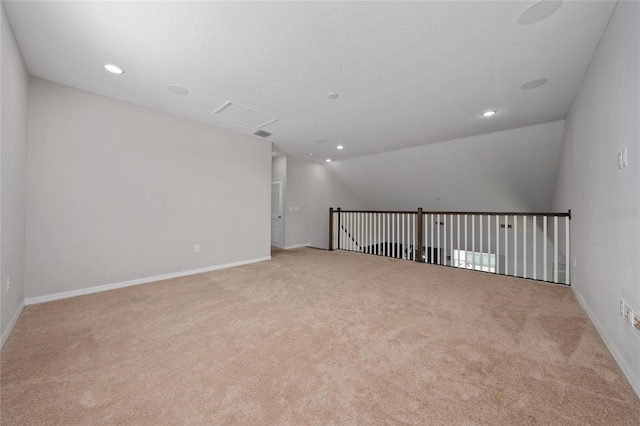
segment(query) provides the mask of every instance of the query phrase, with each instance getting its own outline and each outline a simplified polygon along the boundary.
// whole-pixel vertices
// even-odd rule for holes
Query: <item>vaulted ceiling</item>
[[[388,152],[330,163],[326,166],[339,180],[367,206],[376,210],[414,210],[420,206],[427,211],[544,212],[550,211],[552,198],[557,176],[565,121],[547,123]]]
[[[273,134],[265,139],[285,153],[319,161],[347,159],[564,119],[616,2],[562,2],[556,12],[540,22],[524,25],[517,21],[533,1],[330,2],[67,2],[5,2],[5,6],[29,71],[33,76],[250,135],[259,129]],[[278,120],[259,128],[211,114],[230,101]],[[548,79],[547,85],[527,90],[520,88],[525,82],[542,78]],[[113,63],[125,70],[121,75],[110,74],[102,66]],[[493,118],[480,117],[485,110],[497,110]],[[251,119],[252,111],[244,111],[244,118]]]

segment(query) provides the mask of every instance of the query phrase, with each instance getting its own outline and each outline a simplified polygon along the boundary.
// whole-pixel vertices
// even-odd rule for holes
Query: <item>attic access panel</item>
[[[215,116],[222,117],[226,119],[257,128],[260,128],[277,121],[277,118],[271,117],[265,114],[245,106],[230,101],[228,101],[211,114]]]

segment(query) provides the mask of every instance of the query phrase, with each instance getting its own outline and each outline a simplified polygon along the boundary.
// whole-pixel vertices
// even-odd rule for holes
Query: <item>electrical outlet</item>
[[[633,323],[633,327],[637,329],[636,330],[640,331],[640,318],[638,315],[634,315]]]
[[[627,167],[628,165],[628,158],[627,149],[623,149],[622,151],[618,152],[618,169],[623,169]]]
[[[200,252],[200,246],[201,245],[197,244],[195,245],[194,246],[194,252],[196,253]]]
[[[11,286],[10,277],[7,277],[6,288],[6,289],[7,294],[10,290]]]

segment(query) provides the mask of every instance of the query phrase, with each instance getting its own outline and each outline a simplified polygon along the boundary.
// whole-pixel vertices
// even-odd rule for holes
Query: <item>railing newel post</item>
[[[417,214],[417,247],[417,252],[414,259],[418,262],[423,262],[422,254],[423,250],[423,209],[418,207]]]
[[[333,209],[331,206],[329,209],[329,242],[328,247],[329,251],[333,251]]]

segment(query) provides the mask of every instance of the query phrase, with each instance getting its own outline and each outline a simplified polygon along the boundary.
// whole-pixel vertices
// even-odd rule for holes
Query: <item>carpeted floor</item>
[[[27,307],[1,352],[1,424],[123,424],[146,425],[195,424],[296,424],[556,425],[640,425],[640,402],[567,287],[341,251],[300,250],[275,251],[272,261]]]

